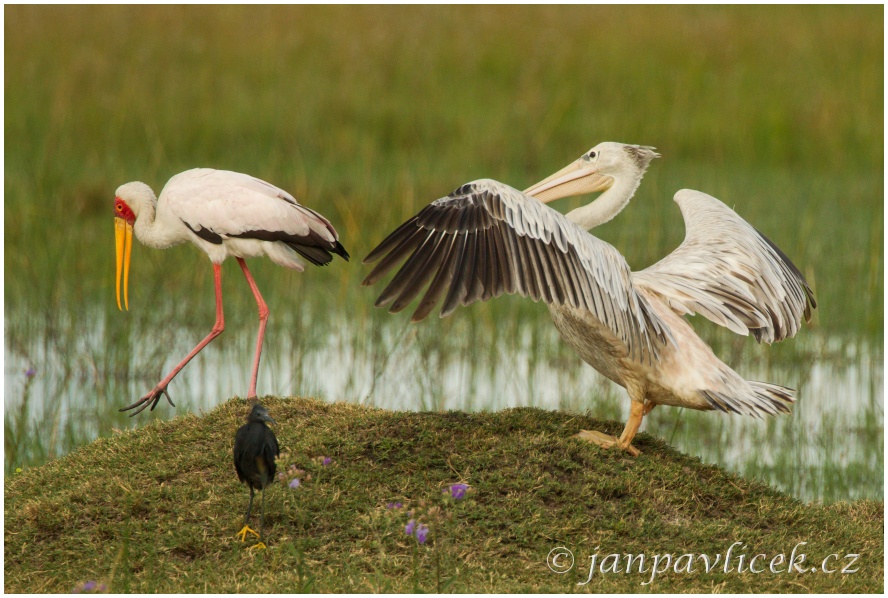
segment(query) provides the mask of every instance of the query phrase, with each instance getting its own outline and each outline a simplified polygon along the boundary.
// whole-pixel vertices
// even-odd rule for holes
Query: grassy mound
[[[635,444],[643,453],[636,459],[570,438],[581,428],[619,432],[623,424],[556,412],[523,408],[494,413],[401,413],[310,399],[263,399],[278,424],[276,432],[283,450],[278,470],[301,469],[268,489],[266,504],[267,550],[256,550],[236,540],[249,494],[237,481],[231,458],[232,437],[247,411],[245,400],[233,399],[202,417],[189,415],[100,439],[60,459],[10,477],[5,484],[5,592],[64,592],[93,579],[114,592],[345,592],[386,591],[561,592],[566,591],[881,592],[883,587],[883,503],[869,501],[809,506],[760,484],[747,481],[672,450],[659,440],[641,433]],[[429,529],[424,545],[404,532],[410,510]],[[795,546],[796,560],[804,552],[803,572],[786,572]],[[465,497],[454,500],[449,487],[457,482],[470,485]],[[570,557],[557,547],[571,550],[575,565],[565,574],[550,570],[570,566]],[[703,557],[721,560],[707,573]],[[302,483],[295,491],[286,484],[296,474]],[[749,572],[749,559],[764,553],[752,566],[761,573]],[[727,566],[724,556],[735,541]]]

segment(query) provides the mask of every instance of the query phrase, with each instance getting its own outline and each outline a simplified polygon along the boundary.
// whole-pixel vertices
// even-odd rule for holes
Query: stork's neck
[[[615,181],[612,187],[602,194],[593,202],[578,208],[566,214],[567,219],[577,224],[586,230],[592,229],[612,219],[625,208],[639,186],[643,172],[631,176],[615,177]]]
[[[153,194],[141,196],[139,212],[133,227],[136,238],[144,245],[155,248],[165,248],[183,241],[183,239],[175,238],[174,231],[162,224],[157,217],[157,201]]]

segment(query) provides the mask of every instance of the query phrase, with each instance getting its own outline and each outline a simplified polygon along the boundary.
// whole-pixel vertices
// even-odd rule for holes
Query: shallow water
[[[561,342],[541,305],[541,316],[513,323],[495,339],[469,320],[428,321],[418,325],[406,324],[407,318],[386,315],[349,324],[345,317],[306,327],[310,317],[271,320],[257,386],[260,394],[316,396],[325,400],[355,402],[396,410],[497,410],[524,406],[580,412],[625,421],[629,403],[625,391],[576,358]],[[733,365],[745,378],[769,381],[796,388],[800,398],[791,415],[763,419],[662,407],[647,417],[641,430],[665,439],[683,451],[746,476],[761,479],[806,501],[883,497],[883,374],[881,354],[870,346],[850,344],[803,330],[788,353],[759,346],[749,339],[716,336],[716,353],[732,355]],[[39,335],[12,345],[7,335],[5,374],[7,450],[6,470],[63,453],[116,427],[138,425],[148,414],[129,419],[115,411],[142,395],[203,336],[199,329],[130,331],[131,341],[109,352],[104,316],[97,315],[78,337],[59,343]],[[248,385],[255,331],[246,323],[220,336],[184,369],[168,388],[177,408],[162,402],[152,416],[167,418],[189,411],[205,411],[235,395],[244,396]],[[27,429],[47,439],[37,450],[21,438]]]

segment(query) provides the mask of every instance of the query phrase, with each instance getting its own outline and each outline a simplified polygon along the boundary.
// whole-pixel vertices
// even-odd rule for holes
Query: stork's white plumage
[[[216,300],[216,322],[211,332],[151,391],[123,411],[136,408],[135,415],[150,405],[152,410],[164,394],[171,403],[166,387],[184,365],[224,329],[221,287],[221,264],[229,256],[236,258],[251,288],[259,309],[260,325],[248,398],[256,396],[256,382],[268,309],[245,262],[245,258],[266,256],[279,265],[300,271],[304,269],[304,260],[316,265],[327,265],[336,253],[348,261],[348,254],[339,241],[338,234],[328,220],[313,210],[299,204],[291,194],[258,178],[231,171],[198,168],[171,177],[157,199],[149,186],[140,182],[127,183],[117,189],[114,203],[117,253],[117,301],[120,308],[121,277],[125,305],[128,310],[128,277],[132,235],[148,247],[163,248],[190,241],[207,254],[213,264]]]
[[[617,249],[587,232],[617,215],[633,196],[651,160],[660,156],[649,147],[607,142],[593,148],[570,165],[523,192],[488,178],[468,183],[432,203],[393,232],[365,258],[364,263],[379,262],[363,283],[372,285],[404,261],[375,304],[395,312],[405,308],[425,289],[412,320],[423,320],[443,297],[442,318],[459,306],[513,292],[547,303],[558,332],[583,360],[628,391],[631,401],[630,417],[620,439],[590,431],[581,436],[604,446],[617,446],[637,455],[631,442],[647,412],[658,404],[756,415],[788,412],[795,392],[782,386],[745,380],[715,356],[682,316],[697,313],[731,330],[770,343],[795,335],[816,305],[812,291],[800,272],[783,252],[722,202],[699,191],[682,190],[674,195],[685,219],[687,238],[673,253],[644,271],[633,272]],[[563,215],[544,204],[558,198],[601,191],[599,199]]]

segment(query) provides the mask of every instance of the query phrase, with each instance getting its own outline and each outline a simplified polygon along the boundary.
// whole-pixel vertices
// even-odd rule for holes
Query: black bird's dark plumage
[[[235,468],[240,481],[247,484],[250,489],[250,502],[245,516],[244,525],[246,526],[250,515],[255,490],[263,490],[273,482],[276,471],[275,459],[279,454],[279,446],[275,435],[265,422],[276,423],[268,414],[267,410],[261,405],[255,404],[247,418],[247,423],[236,432],[233,452]],[[264,526],[264,491],[260,524],[260,540]]]

